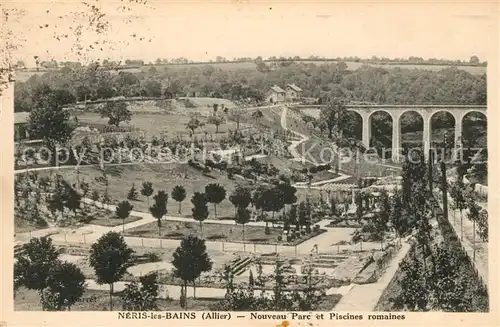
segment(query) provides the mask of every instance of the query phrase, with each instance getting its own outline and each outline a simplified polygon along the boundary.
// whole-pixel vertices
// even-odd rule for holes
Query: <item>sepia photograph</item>
[[[294,312],[324,313],[319,320],[403,320],[408,312],[488,313],[491,309],[489,267],[488,151],[489,69],[496,50],[498,5],[494,2],[432,3],[347,3],[304,4],[240,1],[205,3],[154,1],[87,1],[5,2],[2,6],[3,22],[2,97],[10,99],[13,110],[2,107],[2,128],[12,132],[3,142],[13,149],[2,163],[2,177],[13,179],[7,206],[13,210],[2,218],[11,239],[3,268],[11,281],[13,311],[117,311],[113,319],[154,317],[156,311],[164,319],[238,320],[228,312],[241,312],[241,323],[268,319],[283,327],[305,318]],[[358,311],[374,314],[358,318]]]

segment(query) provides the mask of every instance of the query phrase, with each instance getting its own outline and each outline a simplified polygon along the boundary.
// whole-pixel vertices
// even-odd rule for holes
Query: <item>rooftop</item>
[[[301,92],[302,90],[302,89],[294,84],[288,84],[288,88],[289,87],[295,91],[297,92]]]
[[[277,93],[285,93],[285,91],[280,87],[276,85],[275,85],[271,87],[271,90]]]

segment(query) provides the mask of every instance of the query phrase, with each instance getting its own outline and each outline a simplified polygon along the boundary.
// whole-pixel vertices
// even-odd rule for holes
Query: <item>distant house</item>
[[[15,112],[14,115],[14,141],[19,141],[29,139],[29,134],[27,130],[27,126],[29,118],[29,113],[27,112]]]
[[[280,87],[276,85],[273,85],[268,92],[266,97],[266,101],[272,103],[280,103],[285,101],[286,93],[287,92]]]
[[[294,101],[298,100],[302,98],[302,89],[294,84],[288,84],[286,88],[286,100],[289,101]]]

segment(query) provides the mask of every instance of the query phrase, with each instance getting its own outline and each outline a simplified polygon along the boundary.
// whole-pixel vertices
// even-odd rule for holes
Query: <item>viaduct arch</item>
[[[462,137],[462,129],[463,119],[469,112],[479,112],[483,114],[487,117],[487,105],[347,105],[345,109],[358,113],[362,119],[362,143],[369,148],[371,135],[371,116],[376,112],[382,111],[388,113],[392,119],[392,159],[397,161],[401,146],[401,132],[400,119],[403,114],[407,112],[415,112],[423,118],[423,148],[426,158],[428,155],[431,142],[431,119],[434,114],[438,112],[444,111],[452,115],[455,121],[454,145],[455,149],[461,146],[460,141]],[[325,105],[317,105],[315,106],[297,106],[300,108],[321,108]]]

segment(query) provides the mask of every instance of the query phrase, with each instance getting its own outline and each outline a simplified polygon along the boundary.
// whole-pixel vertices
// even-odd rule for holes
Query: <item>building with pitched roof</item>
[[[27,112],[15,112],[14,115],[14,140],[17,141],[29,139],[29,134],[27,130],[28,121],[29,117],[29,113]]]
[[[271,87],[266,96],[266,101],[270,103],[281,103],[285,101],[286,95],[286,91],[284,90],[280,87],[276,85],[275,85]]]
[[[292,102],[298,100],[300,100],[302,97],[302,89],[294,84],[288,84],[286,88],[286,101]]]

